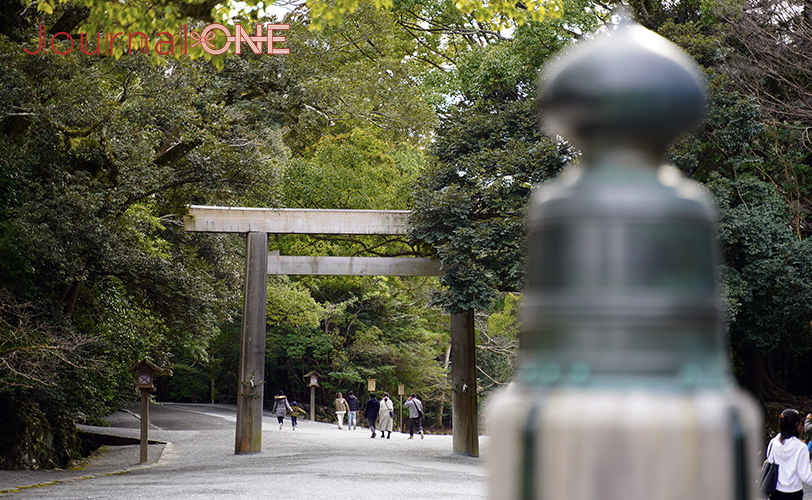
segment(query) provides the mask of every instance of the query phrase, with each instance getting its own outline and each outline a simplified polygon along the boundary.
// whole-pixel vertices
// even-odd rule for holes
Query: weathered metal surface
[[[617,500],[753,498],[761,416],[753,400],[739,390],[732,377],[717,290],[715,216],[710,199],[699,185],[683,178],[676,169],[659,165],[668,144],[692,126],[703,112],[704,93],[697,68],[676,46],[644,28],[626,23],[609,35],[579,46],[547,72],[542,100],[546,125],[582,149],[581,163],[559,182],[536,192],[530,212],[528,272],[521,337],[521,365],[517,386],[492,399],[488,420],[492,436],[491,499]]]

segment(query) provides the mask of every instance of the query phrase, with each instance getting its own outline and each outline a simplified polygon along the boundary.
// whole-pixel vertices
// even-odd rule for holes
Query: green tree
[[[520,310],[523,299],[522,295],[518,293],[504,293],[495,303],[493,312],[489,315],[481,314],[477,322],[477,356],[478,386],[482,390],[487,391],[492,388],[505,385],[513,379],[518,367],[518,354],[520,326]]]
[[[806,376],[809,372],[807,362],[812,346],[809,339],[812,311],[809,306],[812,296],[812,285],[808,279],[812,272],[812,238],[798,239],[792,230],[790,207],[775,192],[773,187],[750,176],[734,180],[716,177],[711,181],[720,211],[720,232],[724,246],[725,270],[724,289],[728,308],[728,329],[740,380],[762,400],[792,400],[793,394],[804,394],[807,390]]]
[[[36,329],[3,329],[3,351],[12,357],[26,350],[29,360],[38,360],[30,346],[51,354],[42,358],[38,370],[16,374],[14,361],[0,368],[2,404],[34,409],[59,428],[48,430],[70,436],[72,420],[94,420],[132,395],[131,377],[125,370],[145,355],[167,367],[177,360],[188,366],[205,359],[207,342],[222,322],[229,319],[239,291],[239,268],[233,239],[184,233],[181,219],[189,203],[224,203],[244,196],[254,184],[274,185],[274,175],[265,168],[263,147],[243,147],[245,139],[234,130],[223,106],[206,100],[199,63],[177,60],[160,69],[138,54],[116,59],[46,54],[27,56],[20,45],[0,35],[0,56],[2,60],[0,108],[0,184],[3,194],[0,198],[0,280],[5,284],[9,304],[23,304],[39,313]],[[70,339],[88,339],[81,365],[70,352],[54,357],[72,344]],[[87,366],[75,376],[60,376],[75,365]],[[40,464],[56,465],[70,456],[70,452]],[[16,414],[23,429],[35,424]],[[23,466],[20,453],[8,462]],[[41,376],[48,379],[32,388],[31,382]],[[48,368],[58,360],[63,369]],[[16,453],[20,447],[3,447]]]
[[[720,212],[720,229],[725,260],[722,288],[728,307],[728,328],[737,376],[742,383],[764,402],[777,401],[796,405],[793,394],[807,394],[810,358],[808,288],[800,277],[809,273],[809,149],[803,133],[808,98],[798,84],[809,80],[809,72],[797,65],[796,51],[809,41],[800,36],[809,29],[800,17],[802,11],[778,6],[777,10],[768,8],[768,2],[720,3],[703,12],[660,22],[659,32],[684,47],[707,71],[710,98],[707,116],[697,131],[674,146],[670,158],[689,175],[707,183],[716,196]],[[776,30],[782,30],[782,42],[775,44]]]
[[[533,185],[557,174],[569,157],[567,145],[555,143],[539,131],[533,100],[529,98],[517,101],[481,103],[470,107],[462,105],[450,115],[446,125],[440,128],[432,151],[434,159],[414,191],[414,210],[410,219],[413,238],[431,246],[431,251],[442,263],[445,273],[440,282],[448,287],[439,299],[449,312],[460,312],[472,309],[487,309],[498,292],[519,290],[523,284],[526,246],[524,231],[526,208]]]
[[[393,147],[377,138],[368,130],[354,129],[349,134],[337,136],[325,136],[320,140],[311,156],[293,159],[285,166],[284,183],[285,205],[292,208],[373,209],[407,209],[409,200],[408,187],[415,179],[424,160],[422,152],[406,142]]]
[[[488,310],[499,292],[518,291],[523,285],[526,248],[524,230],[526,208],[533,186],[556,176],[573,155],[569,145],[549,138],[539,128],[535,94],[539,68],[556,52],[597,27],[610,15],[609,8],[585,2],[565,2],[563,17],[542,22],[530,22],[516,28],[509,38],[502,36],[481,39],[453,59],[452,71],[445,79],[452,104],[442,103],[439,107],[441,122],[430,150],[430,161],[424,175],[420,176],[413,195],[412,237],[441,261],[446,272],[440,282],[447,287],[438,299],[448,312],[460,312],[472,309]]]

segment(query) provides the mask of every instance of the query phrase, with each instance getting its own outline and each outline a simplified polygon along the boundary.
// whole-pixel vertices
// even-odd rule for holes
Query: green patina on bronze
[[[537,385],[635,385],[658,384],[718,387],[731,383],[722,330],[722,313],[716,288],[717,253],[714,211],[710,199],[697,184],[680,176],[676,169],[660,165],[668,145],[698,122],[704,111],[705,95],[699,73],[690,59],[670,42],[639,26],[625,23],[597,42],[582,45],[545,73],[542,101],[544,122],[549,131],[573,142],[582,152],[581,162],[560,182],[538,190],[530,212],[530,249],[523,328],[521,381]]]

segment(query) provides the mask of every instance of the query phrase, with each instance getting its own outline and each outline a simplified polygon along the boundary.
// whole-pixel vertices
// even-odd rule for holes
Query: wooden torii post
[[[191,206],[184,223],[186,231],[246,233],[246,276],[243,314],[235,454],[259,452],[261,448],[267,291],[267,274],[435,276],[443,274],[437,262],[421,258],[355,257],[301,257],[268,255],[268,234],[398,235],[407,233],[409,211],[375,210],[335,210],[279,209]],[[451,341],[453,452],[461,454],[479,456],[476,386],[476,362],[473,311],[451,315]]]

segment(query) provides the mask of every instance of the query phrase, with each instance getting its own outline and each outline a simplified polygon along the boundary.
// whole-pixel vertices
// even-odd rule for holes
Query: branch
[[[492,384],[494,385],[501,386],[506,384],[500,382],[496,380],[485,372],[484,370],[477,365],[476,369],[494,383]]]
[[[327,241],[334,242],[341,241],[356,244],[362,246],[363,250],[356,252],[351,256],[359,256],[365,253],[370,253],[377,256],[386,257],[411,256],[420,256],[417,252],[412,249],[407,251],[402,251],[393,253],[381,252],[375,250],[388,244],[399,243],[408,246],[408,242],[400,238],[389,238],[378,244],[370,246],[361,240],[348,237],[334,236],[310,235],[311,238],[321,241]]]
[[[201,145],[203,141],[199,139],[196,139],[191,141],[183,141],[176,144],[157,156],[153,161],[156,165],[161,166],[176,162],[185,156],[194,149]]]

